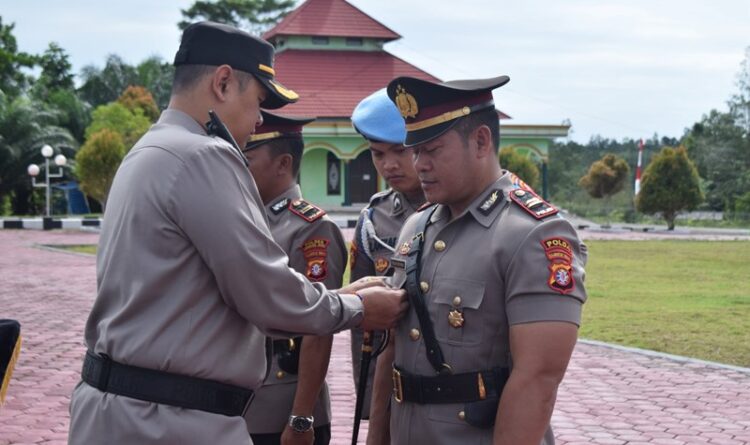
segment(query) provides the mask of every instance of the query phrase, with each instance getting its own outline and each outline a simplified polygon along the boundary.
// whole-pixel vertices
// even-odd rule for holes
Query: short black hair
[[[199,83],[204,77],[212,74],[216,70],[217,66],[195,64],[197,65],[179,65],[175,67],[171,93],[176,94],[189,90]],[[238,79],[240,90],[244,91],[253,75],[240,70],[234,69],[233,71],[236,75]]]
[[[489,128],[495,153],[498,153],[500,140],[500,135],[499,130],[500,126],[498,114],[494,107],[493,107],[470,114],[464,117],[456,124],[454,128],[457,133],[465,139],[469,136],[471,132],[482,125],[485,125]]]
[[[290,154],[292,158],[292,175],[296,178],[299,173],[301,165],[301,161],[304,147],[304,143],[302,139],[297,137],[292,137],[282,138],[284,137],[274,140],[269,143],[270,150],[269,151],[272,159],[284,154]]]

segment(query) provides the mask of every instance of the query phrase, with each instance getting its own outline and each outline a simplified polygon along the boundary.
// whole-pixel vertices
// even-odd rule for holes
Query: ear
[[[228,65],[221,65],[215,70],[211,80],[211,89],[213,93],[219,101],[223,102],[227,100],[227,89],[230,81],[233,76],[233,69]]]
[[[288,153],[284,153],[276,157],[275,161],[276,165],[276,169],[277,175],[281,176],[282,175],[288,172],[291,173],[293,160],[292,155]]]
[[[491,132],[488,126],[484,125],[481,125],[474,130],[473,140],[474,139],[477,149],[477,157],[482,158],[489,156],[494,156],[494,149],[492,139]]]

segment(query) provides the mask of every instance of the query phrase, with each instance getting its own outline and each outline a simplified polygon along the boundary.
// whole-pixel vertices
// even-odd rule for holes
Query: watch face
[[[291,422],[291,426],[294,431],[301,432],[305,432],[312,428],[312,421],[310,418],[299,416],[293,418]]]

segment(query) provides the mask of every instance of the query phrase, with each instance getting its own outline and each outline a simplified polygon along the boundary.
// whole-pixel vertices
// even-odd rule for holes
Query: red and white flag
[[[634,191],[635,195],[638,195],[640,188],[641,178],[642,162],[642,158],[644,146],[643,138],[639,142],[639,146],[637,162],[635,181],[635,187]]]

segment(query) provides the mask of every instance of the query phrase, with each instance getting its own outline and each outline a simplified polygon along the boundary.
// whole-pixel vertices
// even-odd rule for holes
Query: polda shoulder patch
[[[321,217],[327,213],[322,209],[304,200],[300,200],[291,201],[288,208],[295,214],[299,216],[305,220],[309,222],[313,222]]]
[[[512,201],[517,204],[536,219],[540,220],[556,214],[560,211],[549,203],[545,201],[534,192],[530,190],[520,189],[515,189],[508,193]]]

